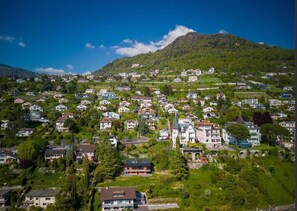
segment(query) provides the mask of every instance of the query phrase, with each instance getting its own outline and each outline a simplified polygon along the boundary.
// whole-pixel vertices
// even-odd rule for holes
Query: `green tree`
[[[175,176],[177,180],[187,179],[189,174],[188,169],[187,162],[183,155],[180,153],[182,152],[172,151],[170,155],[170,165],[171,173]]]
[[[36,151],[35,147],[32,141],[27,141],[20,144],[19,145],[17,149],[18,149],[18,154],[21,164],[21,166],[25,168],[29,166],[34,159],[35,159],[37,154]]]
[[[286,140],[290,138],[290,132],[285,128],[279,125],[272,124],[268,123],[264,124],[263,124],[260,129],[260,132],[262,136],[262,141],[268,143],[268,144],[273,146],[276,145],[276,140],[278,139],[282,140]]]
[[[248,129],[243,125],[241,124],[235,123],[231,125],[226,129],[226,130],[228,134],[229,134],[236,139],[237,143],[237,145],[239,141],[248,139],[249,137],[250,139],[250,134]]]
[[[98,158],[98,163],[99,163],[96,169],[96,172],[97,180],[106,179],[112,179],[117,175],[120,173],[122,160],[120,155],[112,146],[109,140],[105,139],[105,140],[100,141],[96,149],[96,154]]]

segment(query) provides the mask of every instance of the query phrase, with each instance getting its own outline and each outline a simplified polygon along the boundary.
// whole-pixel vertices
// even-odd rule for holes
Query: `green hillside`
[[[6,76],[10,77],[21,78],[30,78],[36,75],[38,75],[37,74],[31,71],[24,69],[15,67],[7,66],[9,65],[0,64],[0,77],[6,77]]]
[[[165,69],[167,68],[175,70],[188,69],[198,69],[196,68],[207,70],[211,67],[215,67],[216,71],[230,71],[253,72],[261,71],[268,72],[277,72],[282,71],[284,66],[287,66],[286,71],[294,71],[294,50],[290,50],[282,48],[259,44],[228,34],[217,34],[209,35],[193,32],[183,36],[179,37],[172,43],[163,49],[152,53],[143,54],[132,57],[118,59],[98,70],[97,73],[101,72],[115,73],[125,71],[137,71],[161,69]],[[131,64],[140,64],[144,66],[140,68],[131,68]]]

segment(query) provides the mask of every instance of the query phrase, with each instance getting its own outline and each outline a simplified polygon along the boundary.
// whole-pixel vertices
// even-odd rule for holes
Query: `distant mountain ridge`
[[[0,77],[12,77],[26,79],[33,77],[37,75],[39,74],[22,68],[14,67],[4,64],[0,64]]]
[[[259,71],[270,72],[277,72],[282,71],[284,66],[286,66],[286,71],[294,71],[295,60],[294,59],[294,50],[291,50],[252,42],[230,34],[211,34],[211,35],[194,32],[191,32],[187,34],[179,37],[174,41],[163,49],[153,53],[149,53],[118,59],[108,64],[95,72],[96,73],[116,73],[126,71],[138,71],[159,69],[163,69],[167,68],[175,70],[190,69],[208,69],[212,67],[219,71],[230,71],[251,72],[251,73]],[[132,64],[141,64],[140,68],[131,68]]]

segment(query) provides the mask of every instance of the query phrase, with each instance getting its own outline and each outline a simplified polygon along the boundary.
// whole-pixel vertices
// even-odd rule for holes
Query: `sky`
[[[148,1],[130,0],[30,0],[0,0],[0,63],[16,67],[20,67],[37,72],[58,74],[73,73],[83,73],[97,70],[116,59],[154,51],[165,47],[178,37],[193,31],[205,34],[229,33],[254,42],[277,46],[291,49],[295,48],[294,37],[295,26],[294,17],[295,0],[181,0],[152,0]]]

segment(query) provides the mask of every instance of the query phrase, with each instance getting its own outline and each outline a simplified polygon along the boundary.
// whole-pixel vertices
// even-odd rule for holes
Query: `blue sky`
[[[207,34],[212,34],[224,31],[252,41],[294,49],[294,0],[206,0],[152,0],[148,1],[130,0],[116,0],[112,1],[94,0],[25,0],[0,0],[0,63],[21,67],[34,71],[60,73],[70,72],[79,73],[96,70],[117,58],[135,55],[164,48],[177,37],[190,31],[194,31]]]

